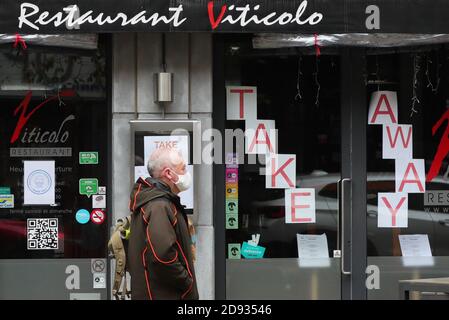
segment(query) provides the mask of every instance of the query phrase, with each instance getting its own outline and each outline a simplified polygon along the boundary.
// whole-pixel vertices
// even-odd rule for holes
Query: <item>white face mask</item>
[[[180,192],[185,191],[191,187],[192,183],[192,178],[190,172],[187,171],[186,174],[183,175],[177,174],[178,178],[178,181],[174,183],[180,191]]]

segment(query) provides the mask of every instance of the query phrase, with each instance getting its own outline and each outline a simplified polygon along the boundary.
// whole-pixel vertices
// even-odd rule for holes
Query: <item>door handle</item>
[[[351,179],[347,178],[343,178],[341,181],[341,210],[340,214],[341,218],[341,258],[341,270],[342,274],[347,275],[351,275],[351,246],[352,244],[350,235],[351,233],[351,217],[352,213],[351,206]],[[348,237],[347,230],[350,232]]]

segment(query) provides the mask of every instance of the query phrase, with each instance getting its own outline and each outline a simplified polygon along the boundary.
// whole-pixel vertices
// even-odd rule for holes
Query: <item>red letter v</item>
[[[216,21],[214,18],[214,13],[213,8],[214,6],[213,1],[209,1],[208,6],[208,13],[210,22],[212,29],[216,29],[218,25],[222,20],[225,13],[227,9],[227,6],[225,5],[222,6],[221,9],[220,13]]]

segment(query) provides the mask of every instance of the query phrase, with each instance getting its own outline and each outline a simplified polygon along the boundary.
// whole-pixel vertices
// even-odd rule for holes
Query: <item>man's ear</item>
[[[163,176],[164,176],[171,181],[172,181],[176,178],[175,177],[173,174],[171,169],[168,168],[164,169],[163,174]],[[165,175],[164,173],[165,171]]]

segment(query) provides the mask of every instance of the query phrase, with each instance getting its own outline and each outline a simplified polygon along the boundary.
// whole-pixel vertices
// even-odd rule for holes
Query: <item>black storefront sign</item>
[[[231,1],[185,0],[133,0],[129,1],[113,0],[32,0],[28,1],[2,0],[0,4],[0,30],[4,33],[20,33],[24,34],[80,32],[86,33],[117,32],[123,31],[132,32],[162,31],[207,32],[280,32],[317,33],[449,33],[449,25],[446,20],[449,15],[449,2],[445,0],[426,1],[422,0],[307,0],[235,0]]]

